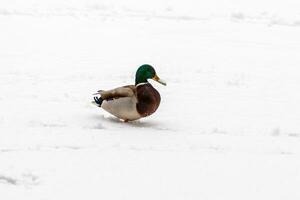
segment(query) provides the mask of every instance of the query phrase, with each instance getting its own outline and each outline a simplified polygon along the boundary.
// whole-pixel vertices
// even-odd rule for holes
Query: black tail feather
[[[100,96],[100,98],[96,97],[94,97],[94,100],[96,104],[100,107],[101,107],[103,100]]]

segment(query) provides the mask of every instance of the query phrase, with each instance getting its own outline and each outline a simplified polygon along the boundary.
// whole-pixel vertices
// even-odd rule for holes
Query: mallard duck
[[[138,68],[135,78],[135,85],[128,85],[110,90],[99,90],[95,95],[100,95],[100,97],[94,97],[94,101],[93,103],[120,119],[124,120],[126,122],[136,120],[148,116],[152,114],[156,111],[159,106],[161,98],[159,93],[148,81],[148,79],[152,79],[164,85],[167,85],[163,80],[158,77],[154,69],[151,65],[145,64]]]

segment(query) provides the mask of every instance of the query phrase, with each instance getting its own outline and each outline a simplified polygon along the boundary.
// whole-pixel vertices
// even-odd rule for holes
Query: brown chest
[[[158,92],[151,84],[147,83],[148,84],[145,84],[137,86],[136,90],[137,94],[136,92],[138,102],[137,105],[137,110],[140,115],[144,117],[150,115],[156,111],[159,106],[160,102],[160,95]]]

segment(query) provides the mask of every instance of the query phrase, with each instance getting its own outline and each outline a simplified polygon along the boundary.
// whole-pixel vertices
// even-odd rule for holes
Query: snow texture
[[[222,199],[265,200],[300,200],[300,128],[299,124],[300,110],[300,55],[300,0],[273,1],[263,0],[244,1],[190,0],[181,1],[161,0],[144,1],[72,0],[1,0],[0,9],[0,198],[4,200],[60,200],[105,199],[144,200],[163,199],[218,200]],[[162,96],[162,102],[156,113],[147,118],[130,123],[124,123],[91,104],[93,93],[100,89],[108,89],[134,83],[135,70],[143,63],[152,64],[160,77],[167,81],[168,87],[150,81]]]

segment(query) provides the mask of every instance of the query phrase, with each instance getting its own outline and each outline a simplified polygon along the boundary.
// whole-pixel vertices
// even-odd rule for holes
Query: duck
[[[135,77],[135,85],[127,85],[109,90],[100,90],[95,93],[94,99],[93,103],[109,113],[125,122],[137,120],[151,115],[157,110],[161,102],[161,98],[159,93],[147,80],[151,79],[165,86],[166,86],[166,82],[164,80],[160,79],[155,70],[154,67],[148,64],[143,64],[137,69]]]

